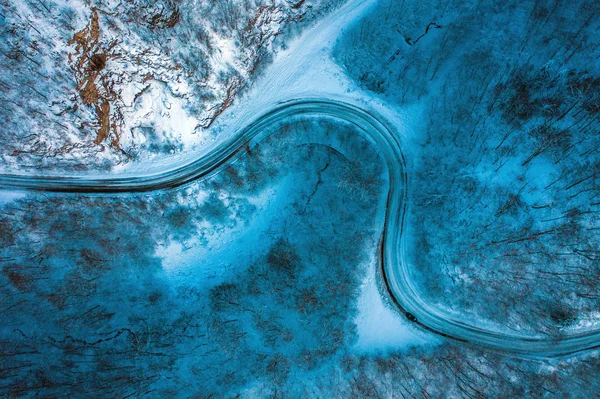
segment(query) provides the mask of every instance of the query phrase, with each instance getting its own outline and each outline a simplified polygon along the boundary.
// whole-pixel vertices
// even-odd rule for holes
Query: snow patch
[[[27,193],[20,191],[16,191],[0,190],[0,205],[5,205],[14,201],[25,197]]]
[[[357,328],[358,340],[354,347],[360,352],[395,350],[430,343],[437,343],[437,339],[430,336],[426,336],[410,326],[404,317],[384,302],[384,298],[379,291],[377,284],[378,279],[376,273],[377,268],[374,254],[369,263],[367,276],[361,286],[361,292],[358,302],[358,309],[359,313],[355,321]]]

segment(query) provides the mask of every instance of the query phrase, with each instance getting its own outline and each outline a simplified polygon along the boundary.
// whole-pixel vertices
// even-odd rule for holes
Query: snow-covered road
[[[212,128],[216,141],[196,152],[153,161],[151,165],[146,164],[130,165],[116,173],[100,175],[43,176],[19,175],[0,175],[0,188],[83,193],[127,193],[160,190],[179,186],[209,176],[226,163],[251,140],[258,140],[267,127],[295,116],[316,116],[341,120],[353,124],[378,147],[388,166],[390,183],[384,227],[384,243],[382,248],[383,274],[390,298],[409,319],[425,329],[449,338],[532,356],[559,356],[600,346],[600,329],[557,337],[520,335],[510,332],[500,332],[469,324],[428,304],[423,300],[410,277],[410,266],[405,261],[404,219],[407,212],[407,175],[399,135],[406,116],[357,89],[344,74],[343,70],[331,58],[331,50],[342,31],[374,5],[375,1],[351,0],[291,42],[288,49],[279,53],[274,62],[250,90],[221,115]]]
[[[397,134],[389,122],[374,111],[369,111],[353,105],[333,100],[321,99],[302,99],[285,103],[274,108],[255,120],[230,139],[222,143],[212,152],[180,167],[156,174],[133,176],[90,178],[66,177],[33,177],[0,175],[0,188],[16,188],[46,191],[89,193],[125,193],[167,189],[185,184],[208,176],[233,157],[251,140],[259,140],[267,127],[297,116],[314,116],[340,120],[356,126],[358,131],[373,143],[384,157],[388,168],[390,189],[387,200],[382,248],[383,274],[390,296],[407,318],[423,328],[448,338],[529,356],[540,357],[559,356],[594,348],[600,346],[600,331],[596,330],[557,337],[520,335],[508,332],[499,332],[468,324],[431,306],[423,300],[410,278],[409,266],[405,261],[404,221],[407,210],[407,177],[404,158]]]

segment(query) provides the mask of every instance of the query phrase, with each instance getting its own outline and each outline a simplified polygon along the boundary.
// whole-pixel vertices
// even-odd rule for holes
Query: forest
[[[600,210],[599,161],[600,71],[597,32],[600,27],[600,7],[596,1],[432,2],[433,6],[419,2],[381,2],[376,11],[355,27],[339,42],[336,57],[361,86],[402,106],[415,108],[415,133],[405,139],[410,179],[410,202],[411,262],[415,277],[429,301],[474,322],[538,334],[559,335],[596,326],[599,308],[598,217]],[[485,31],[480,30],[482,18],[485,22]]]
[[[252,1],[112,0],[1,0],[0,6],[0,98],[4,105],[0,110],[0,167],[6,171],[19,172],[44,170],[63,172],[112,170],[116,167],[200,148],[215,137],[208,129],[216,118],[250,87],[279,50],[293,37],[339,4],[338,0],[323,2]]]
[[[385,257],[393,182],[400,185],[408,203],[402,218],[402,255],[421,298],[447,316],[488,333],[548,339],[548,343],[600,330],[600,120],[600,3],[595,0],[380,0],[374,1],[200,0],[0,0],[0,170],[0,397],[103,398],[592,398],[600,389],[598,349],[588,347],[558,356],[540,356],[482,345],[436,331],[396,303],[383,267]],[[185,152],[197,154],[236,136],[210,126],[231,116],[233,127],[262,104],[281,104],[313,77],[306,101],[341,101],[390,126],[390,141],[402,148],[406,181],[394,182],[384,153],[360,124],[322,112],[303,112],[266,127],[196,180],[149,192],[56,192],[42,186],[46,178],[101,178],[102,185],[118,184],[121,168],[135,164],[142,180],[164,160]],[[331,54],[321,57],[319,21],[337,24],[345,18],[329,18],[338,9],[358,17],[342,27]],[[236,109],[255,84],[265,77],[289,85],[250,97],[258,102]],[[311,47],[303,59],[277,59],[288,46]],[[3,184],[12,173],[39,183],[20,190]],[[318,71],[304,76],[284,75],[293,63]],[[274,64],[281,76],[268,74]]]

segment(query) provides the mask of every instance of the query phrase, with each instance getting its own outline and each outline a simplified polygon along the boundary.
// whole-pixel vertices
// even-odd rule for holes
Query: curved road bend
[[[425,329],[452,339],[528,356],[542,357],[559,356],[600,347],[600,330],[569,334],[560,337],[530,336],[494,331],[468,324],[428,304],[422,299],[410,278],[409,267],[405,261],[404,226],[407,209],[407,179],[405,159],[393,128],[379,115],[346,103],[323,99],[301,99],[283,103],[255,120],[239,132],[235,137],[220,144],[210,153],[182,166],[159,174],[132,176],[88,178],[51,176],[0,175],[0,188],[61,192],[90,193],[126,193],[152,191],[177,187],[210,174],[233,157],[249,142],[269,126],[295,116],[319,116],[342,120],[357,127],[359,131],[376,144],[384,157],[388,168],[390,182],[383,234],[383,274],[390,296],[407,318]]]

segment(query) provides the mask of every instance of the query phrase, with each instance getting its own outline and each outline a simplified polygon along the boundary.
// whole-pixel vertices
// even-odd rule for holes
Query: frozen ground
[[[47,0],[41,1],[17,0],[0,2],[0,32],[4,40],[0,45],[0,92],[4,105],[0,111],[2,126],[0,133],[0,167],[5,171],[19,172],[52,171],[62,172],[105,171],[131,162],[148,161],[159,155],[167,156],[200,148],[212,137],[207,129],[220,114],[235,101],[236,97],[249,87],[278,50],[285,46],[287,41],[335,8],[339,1],[221,1],[133,0],[124,2],[114,1]]]
[[[342,38],[334,56],[359,86],[418,117],[417,123],[406,122],[404,149],[407,156],[412,195],[409,213],[410,258],[414,279],[429,302],[470,323],[501,331],[508,329],[518,333],[559,336],[597,326],[598,292],[597,178],[600,81],[596,35],[600,21],[599,3],[591,1],[565,2],[433,2],[429,5],[419,2],[408,1],[380,5]],[[478,28],[485,20],[485,34]]]
[[[284,101],[300,98],[321,97],[344,100],[350,103],[367,104],[376,109],[394,123],[403,135],[405,130],[404,118],[412,118],[413,113],[390,108],[385,102],[371,96],[349,79],[342,68],[332,59],[332,50],[338,38],[363,15],[375,5],[375,1],[365,1],[353,0],[347,2],[318,21],[307,29],[298,37],[290,39],[286,44],[286,49],[277,52],[271,64],[264,68],[256,81],[241,94],[239,101],[232,102],[210,128],[204,130],[202,134],[208,138],[202,145],[168,154],[167,156],[154,155],[150,162],[127,162],[113,165],[110,172],[125,175],[133,175],[158,173],[191,161],[209,152],[219,143],[235,135],[238,131],[267,110]],[[105,175],[108,173],[95,169],[76,173],[76,175]],[[62,175],[75,174],[66,170]]]
[[[11,396],[162,397],[373,397],[589,397],[599,390],[597,350],[561,359],[525,359],[436,337],[415,329],[387,303],[377,273],[381,219],[387,183],[377,151],[344,125],[296,119],[264,141],[256,142],[213,178],[167,192],[127,196],[23,195],[4,194],[1,201],[2,316],[0,369],[1,391]],[[595,166],[595,69],[593,36],[573,37],[596,28],[597,14],[594,2],[577,8],[562,2],[370,2],[349,1],[288,45],[251,89],[223,112],[210,129],[215,141],[197,151],[156,159],[150,164],[129,164],[114,171],[122,174],[155,173],[199,156],[280,101],[301,97],[332,97],[377,110],[394,124],[408,156],[411,180],[411,261],[422,292],[437,306],[479,326],[552,335],[596,326],[595,174],[581,174]],[[560,118],[574,124],[575,146],[567,147],[554,134],[548,142],[533,126]],[[560,52],[557,63],[575,60],[588,71],[544,63],[547,52],[566,48],[562,39],[574,44],[572,52]],[[585,269],[585,273],[564,273],[565,257],[579,260],[567,266]],[[500,94],[496,114],[492,114],[486,93]],[[556,235],[531,228],[556,223]],[[526,69],[498,69],[495,59]],[[485,249],[507,240],[511,241],[499,251]],[[555,94],[570,91],[578,95],[562,99]],[[495,139],[509,133],[505,147]],[[538,192],[556,179],[553,190]],[[586,185],[574,194],[567,192],[582,183]],[[563,149],[573,163],[563,163]],[[513,190],[530,183],[530,191]],[[521,45],[526,51],[511,59]],[[491,217],[499,226],[488,228]],[[539,87],[551,87],[549,96]]]
[[[435,337],[424,334],[417,335],[414,330],[410,329],[407,324],[407,319],[397,309],[395,304],[389,301],[388,297],[383,292],[387,289],[383,285],[382,278],[378,275],[380,259],[376,259],[372,257],[367,264],[365,277],[360,287],[360,294],[357,305],[358,309],[358,314],[355,320],[358,338],[355,346],[360,352],[382,354],[392,353],[415,346],[435,344]]]
[[[387,185],[385,167],[375,148],[350,126],[318,119],[299,119],[275,128],[263,140],[250,144],[244,152],[212,178],[167,192],[126,196],[28,195],[3,204],[1,225],[3,229],[3,272],[1,280],[3,308],[2,352],[14,354],[5,360],[5,368],[23,370],[15,374],[0,374],[4,395],[22,395],[35,387],[43,396],[61,392],[107,396],[144,395],[154,391],[185,398],[191,392],[233,393],[260,380],[263,395],[273,391],[273,384],[282,384],[295,393],[302,383],[345,359],[426,344],[427,339],[382,301],[374,282],[377,260],[372,257],[379,244]],[[109,382],[127,377],[127,381],[115,386]],[[70,363],[69,376],[58,372]],[[372,160],[368,166],[359,164],[362,157]]]
[[[581,384],[591,391],[597,388],[595,352],[562,360],[524,360],[429,337],[409,326],[380,299],[375,275],[386,188],[385,169],[374,147],[348,126],[323,119],[290,121],[248,148],[212,178],[174,190],[143,195],[107,196],[32,193],[4,204],[1,215],[3,268],[0,283],[3,308],[1,388],[3,396],[26,396],[33,391],[42,396],[110,397],[145,396],[188,397],[192,395],[258,397],[393,397],[398,394],[433,397],[467,397],[487,394],[537,397],[548,391],[563,398]],[[227,259],[216,256],[226,250]]]

